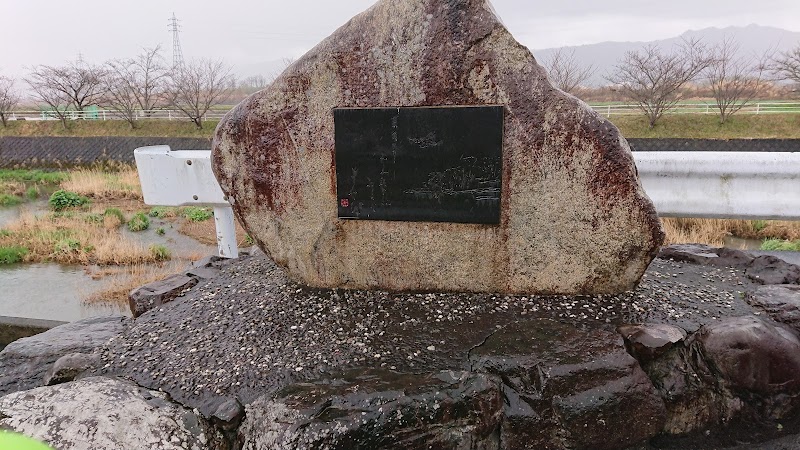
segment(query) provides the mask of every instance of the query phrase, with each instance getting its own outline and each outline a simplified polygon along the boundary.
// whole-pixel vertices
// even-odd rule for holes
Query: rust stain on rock
[[[641,188],[628,144],[614,126],[579,100],[552,87],[528,49],[514,41],[485,0],[383,0],[357,16],[293,64],[272,85],[236,106],[218,125],[213,144],[213,166],[223,190],[232,199],[236,215],[260,246],[296,280],[315,287],[376,288],[397,291],[481,291],[486,292],[584,294],[620,292],[634,287],[664,239],[654,207]],[[341,221],[337,217],[333,108],[342,107],[384,107],[503,104],[505,108],[501,211],[499,226],[417,222]]]

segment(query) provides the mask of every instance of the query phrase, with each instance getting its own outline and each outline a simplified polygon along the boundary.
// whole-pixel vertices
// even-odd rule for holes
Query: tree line
[[[203,117],[210,109],[224,101],[236,86],[231,67],[218,60],[199,59],[172,68],[166,63],[158,46],[144,50],[134,58],[118,59],[97,65],[86,62],[79,58],[61,65],[37,65],[30,68],[23,80],[29,89],[33,100],[47,107],[67,129],[67,121],[73,111],[84,112],[89,106],[98,106],[116,110],[133,128],[137,128],[140,117],[147,117],[153,110],[161,108],[173,108],[179,110],[198,128],[202,128]],[[0,122],[6,127],[9,113],[22,101],[13,79],[0,75]]]
[[[609,88],[624,100],[636,105],[648,119],[650,127],[654,127],[661,117],[685,98],[687,85],[693,83],[705,86],[713,98],[721,123],[725,123],[730,117],[759,96],[776,81],[788,81],[800,88],[800,44],[786,52],[766,52],[760,55],[741,55],[738,44],[731,38],[727,38],[717,45],[709,47],[698,40],[686,40],[671,49],[663,49],[654,45],[648,45],[638,50],[628,52],[604,78],[610,84]],[[576,60],[574,52],[558,49],[543,63],[553,84],[565,92],[585,98],[588,90],[584,85],[595,73],[595,67],[582,65]]]
[[[24,80],[36,101],[47,106],[65,127],[72,111],[82,111],[93,105],[114,109],[135,129],[138,125],[138,120],[157,108],[174,108],[180,111],[200,129],[206,112],[225,101],[236,88],[249,93],[267,86],[275,75],[250,77],[237,84],[230,67],[219,60],[196,60],[172,68],[166,64],[159,47],[144,50],[133,58],[113,60],[97,66],[78,59],[58,66],[44,65],[32,66]],[[730,38],[710,48],[698,40],[686,40],[668,51],[652,44],[628,53],[604,78],[611,85],[601,89],[609,89],[623,99],[637,105],[653,127],[664,114],[686,97],[686,86],[691,83],[705,85],[714,101],[722,124],[753,100],[775,81],[789,81],[800,87],[800,44],[786,52],[747,56],[740,55],[738,45]],[[580,65],[574,54],[562,49],[556,51],[544,64],[554,85],[564,91],[585,98],[588,90],[583,84],[596,73],[594,67]],[[13,79],[0,75],[0,122],[6,127],[9,114],[22,101]],[[293,61],[285,59],[284,67]]]

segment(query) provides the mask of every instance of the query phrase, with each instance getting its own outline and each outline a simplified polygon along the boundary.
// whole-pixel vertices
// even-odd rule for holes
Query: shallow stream
[[[127,305],[115,303],[91,302],[84,301],[89,295],[105,287],[105,280],[95,280],[87,274],[84,266],[44,263],[42,264],[22,264],[0,265],[0,316],[51,320],[68,322],[90,317],[125,314],[131,315]],[[146,246],[153,244],[161,244],[169,249],[173,259],[186,259],[200,257],[216,253],[216,247],[203,244],[192,238],[179,233],[171,223],[157,218],[151,218],[151,225],[149,229],[141,232],[133,233],[124,228],[123,235]],[[32,211],[36,214],[48,212],[47,204],[44,200],[12,207],[0,208],[0,229],[17,219],[25,211]],[[161,236],[155,232],[162,227],[165,233]]]

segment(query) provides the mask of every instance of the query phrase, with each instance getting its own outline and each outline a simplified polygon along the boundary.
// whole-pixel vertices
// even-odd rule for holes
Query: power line
[[[173,35],[173,69],[179,69],[183,68],[184,60],[180,43],[179,36],[180,29],[179,22],[174,13],[169,20],[169,31],[171,31]]]

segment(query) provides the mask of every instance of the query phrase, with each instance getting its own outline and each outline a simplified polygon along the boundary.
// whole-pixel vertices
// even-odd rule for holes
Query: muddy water
[[[63,321],[73,321],[89,317],[124,314],[131,315],[127,305],[91,302],[87,303],[83,299],[103,288],[106,280],[94,280],[86,274],[83,267],[54,264],[15,264],[13,265],[0,265],[0,316],[17,317]],[[142,232],[133,233],[124,228],[124,236],[147,247],[153,244],[163,245],[169,249],[173,259],[187,259],[191,257],[200,257],[216,253],[215,247],[202,244],[195,240],[178,232],[171,223],[158,219],[151,219],[151,225],[149,229]],[[40,201],[9,208],[0,208],[0,229],[12,222],[26,211],[32,211],[37,214],[47,212],[47,202]],[[164,228],[163,236],[156,233],[157,228]]]
[[[762,241],[758,239],[753,239],[741,238],[733,236],[726,236],[723,242],[724,247],[739,250],[759,250],[761,247]]]
[[[7,266],[0,266],[0,316],[42,319],[64,321],[75,321],[83,318],[109,315],[130,314],[126,305],[96,303],[86,304],[82,299],[88,294],[102,286],[102,282],[92,280],[81,267],[52,264],[15,264]]]

